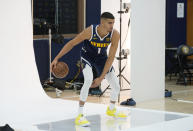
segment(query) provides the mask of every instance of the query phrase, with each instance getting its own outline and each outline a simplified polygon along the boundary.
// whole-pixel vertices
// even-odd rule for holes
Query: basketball
[[[58,78],[63,78],[67,76],[69,72],[69,69],[67,64],[63,62],[58,62],[55,68],[53,68],[52,72],[55,77]]]

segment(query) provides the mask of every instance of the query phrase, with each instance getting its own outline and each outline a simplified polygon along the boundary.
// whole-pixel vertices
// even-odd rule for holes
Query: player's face
[[[109,32],[111,32],[113,30],[114,22],[116,20],[112,19],[104,19],[103,22],[104,28]]]

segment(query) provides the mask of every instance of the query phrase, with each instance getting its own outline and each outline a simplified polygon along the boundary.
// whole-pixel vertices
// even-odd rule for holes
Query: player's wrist
[[[98,78],[102,81],[104,78],[104,76],[102,75]]]
[[[57,55],[54,60],[57,61],[61,58],[58,58]]]

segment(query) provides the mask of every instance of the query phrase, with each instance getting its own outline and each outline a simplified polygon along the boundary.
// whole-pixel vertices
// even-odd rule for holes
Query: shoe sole
[[[81,125],[77,125],[77,126],[86,127],[90,127],[90,124],[85,124]]]
[[[128,118],[128,116],[126,117],[119,117],[111,116],[107,114],[106,114],[108,117],[116,119],[124,120]]]

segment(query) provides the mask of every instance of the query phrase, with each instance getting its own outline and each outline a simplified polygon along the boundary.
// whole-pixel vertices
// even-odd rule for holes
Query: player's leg
[[[84,82],[84,83],[81,89],[80,94],[79,107],[78,114],[80,114],[76,117],[75,124],[81,126],[89,126],[90,124],[91,123],[87,120],[86,119],[83,114],[84,114],[83,111],[85,102],[88,96],[88,92],[93,80],[93,74],[92,69],[90,65],[86,64],[83,70]]]
[[[120,87],[118,77],[117,77],[113,68],[112,66],[111,68],[107,74],[106,74],[105,78],[108,82],[112,88],[111,92],[110,97],[111,102],[114,103],[118,100],[118,96],[120,92]]]
[[[115,74],[114,69],[112,66],[106,75],[105,76],[105,80],[106,78],[112,88],[110,102],[110,108],[113,109],[116,102],[117,101],[120,90],[119,81]],[[100,76],[103,71],[105,64],[108,58],[106,57],[102,58],[101,58],[97,60],[95,65],[93,66],[95,66],[97,71],[97,75]]]
[[[84,83],[82,89],[81,87],[80,95],[80,99],[79,104],[80,106],[84,106],[86,100],[88,96],[88,92],[91,85],[93,81],[93,74],[92,69],[87,63],[84,69],[83,68]],[[83,112],[79,112],[82,113],[83,115]]]
[[[120,90],[119,80],[118,79],[115,74],[113,67],[111,67],[111,68],[107,74],[106,74],[105,78],[108,82],[110,85],[112,89],[110,95],[110,106],[109,107],[111,110],[114,109],[116,101],[117,101]]]
[[[120,92],[120,88],[119,81],[114,71],[113,66],[106,75],[105,78],[109,83],[112,89],[111,91],[110,98],[110,104],[108,108],[106,113],[108,114],[106,115],[112,116],[118,118],[126,118],[127,116],[126,114],[118,112],[115,107],[115,104],[118,99],[118,96]]]

